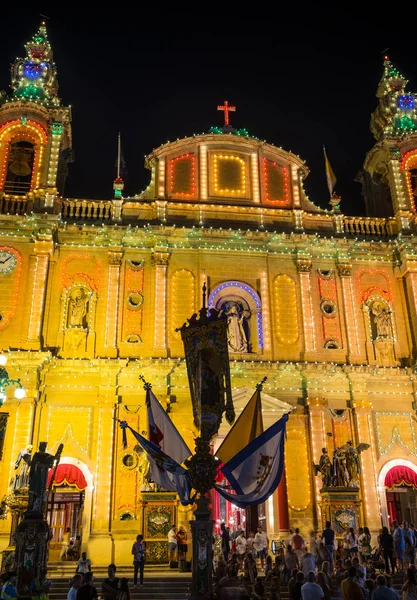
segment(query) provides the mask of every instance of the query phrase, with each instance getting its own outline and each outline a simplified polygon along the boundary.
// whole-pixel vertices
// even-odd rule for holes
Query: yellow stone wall
[[[22,402],[9,397],[1,410],[9,414],[3,457],[0,463],[0,497],[7,493],[18,451],[30,442],[48,441],[49,450],[64,442],[64,456],[87,471],[91,478],[83,525],[83,543],[95,563],[106,564],[117,552],[120,562],[130,562],[130,540],[143,528],[141,494],[142,462],[129,469],[122,464],[125,453],[113,416],[127,418],[135,429],[145,428],[144,395],[138,376],[144,374],[189,444],[193,447],[192,411],[181,341],[175,329],[201,305],[201,286],[205,280],[209,293],[224,282],[235,281],[251,287],[261,300],[264,348],[256,340],[253,354],[231,354],[232,387],[253,386],[267,374],[266,393],[298,407],[288,424],[286,471],[290,522],[306,531],[319,523],[319,482],[312,473],[311,462],[317,462],[324,444],[330,450],[350,439],[371,443],[372,449],[363,455],[362,499],[364,521],[377,530],[383,510],[379,485],[380,470],[391,460],[401,458],[417,466],[417,448],[413,407],[415,382],[408,357],[415,355],[415,325],[409,307],[415,305],[412,284],[403,281],[413,274],[388,262],[389,249],[366,260],[370,242],[339,241],[347,260],[334,259],[326,241],[311,246],[307,235],[281,235],[268,251],[250,250],[242,232],[238,242],[228,250],[216,248],[231,235],[223,231],[202,231],[198,240],[176,228],[125,228],[60,225],[51,216],[31,224],[24,217],[1,221],[0,243],[18,253],[19,263],[14,272],[0,276],[1,310],[10,317],[0,328],[0,348],[9,354],[9,375],[20,377],[29,394]],[[366,298],[381,289],[393,308],[395,339],[386,356],[376,353],[368,333]],[[72,285],[84,285],[90,290],[93,319],[88,321],[88,335],[80,347],[66,342],[65,298]],[[320,304],[330,285],[336,313],[339,348],[325,349],[327,321]],[[7,547],[10,520],[0,521],[0,547]],[[119,520],[126,510],[136,516],[134,521]],[[191,513],[181,509],[179,518],[186,522]],[[342,417],[331,411],[347,409]],[[252,334],[257,337],[255,317]]]

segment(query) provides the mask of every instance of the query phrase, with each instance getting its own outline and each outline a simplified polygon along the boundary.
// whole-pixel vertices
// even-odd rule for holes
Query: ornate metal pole
[[[210,518],[209,499],[207,495],[214,486],[217,467],[217,462],[210,450],[210,441],[217,434],[224,412],[229,423],[233,423],[235,416],[231,391],[227,333],[227,316],[215,309],[207,310],[206,305],[206,284],[203,288],[203,306],[199,312],[199,317],[195,313],[180,329],[184,346],[195,424],[200,434],[195,440],[195,454],[186,462],[193,487],[199,496],[196,501],[195,520],[190,522],[193,540],[192,600],[212,598],[213,522]]]

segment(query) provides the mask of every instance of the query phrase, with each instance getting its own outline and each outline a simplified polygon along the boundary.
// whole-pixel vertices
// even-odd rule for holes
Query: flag
[[[332,197],[333,191],[337,180],[329,161],[326,152],[324,145],[323,147],[325,162],[326,178],[329,191],[330,197]]]
[[[166,490],[176,492],[180,498],[181,504],[186,505],[190,504],[194,501],[190,498],[191,492],[191,483],[187,471],[171,457],[165,454],[158,446],[135,431],[123,420],[120,424],[123,431],[123,443],[126,448],[127,444],[126,431],[128,428],[146,453],[149,461],[152,475],[152,480]]]
[[[282,476],[284,465],[284,444],[286,425],[289,417],[286,413],[282,418],[258,436],[223,466],[222,470],[235,494],[231,494],[219,485],[214,486],[216,490],[227,500],[241,508],[245,508],[251,505],[257,505],[265,502],[278,486]]]
[[[259,435],[264,431],[263,426],[261,396],[261,390],[258,386],[244,409],[235,423],[232,427],[216,452],[216,457],[220,459],[222,463],[226,463]]]
[[[164,453],[181,465],[191,454],[191,452],[178,431],[174,424],[153,393],[150,384],[145,384],[146,394],[146,401],[148,424],[149,440],[159,447]]]

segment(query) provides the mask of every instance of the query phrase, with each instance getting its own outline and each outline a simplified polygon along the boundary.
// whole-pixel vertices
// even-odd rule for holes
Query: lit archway
[[[386,477],[390,470],[395,467],[402,466],[409,468],[411,470],[417,475],[417,465],[409,460],[401,459],[394,459],[387,462],[381,469],[378,479],[378,490],[380,501],[381,513],[381,517],[383,525],[389,526],[388,510],[386,494],[386,489],[385,481]]]

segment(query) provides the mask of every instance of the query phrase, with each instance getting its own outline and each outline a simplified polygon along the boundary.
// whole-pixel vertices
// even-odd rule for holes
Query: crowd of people
[[[281,600],[282,587],[287,587],[290,600],[327,600],[338,597],[344,600],[398,600],[399,596],[392,586],[391,574],[398,572],[403,574],[402,600],[417,600],[417,571],[415,564],[417,545],[417,531],[414,526],[405,522],[401,526],[394,520],[390,528],[383,527],[374,541],[367,526],[356,531],[350,527],[338,541],[329,521],[323,531],[310,532],[309,536],[304,536],[298,528],[290,532],[289,537],[274,548],[275,556],[271,556],[268,535],[260,528],[246,536],[243,530],[232,534],[223,522],[220,527],[220,532],[214,539],[213,577],[215,594],[221,600],[228,598],[238,598],[242,600]],[[100,595],[96,589],[90,560],[84,551],[76,564],[76,573],[72,579],[67,600],[92,600],[100,596],[103,600],[130,600],[129,578],[116,576],[116,565],[110,564],[108,568],[108,577],[101,583]],[[187,551],[187,534],[183,528],[172,527],[168,536],[168,547],[170,566],[186,559]],[[143,585],[146,559],[146,547],[142,535],[138,535],[132,546],[133,570],[133,588]],[[48,600],[51,583],[47,578],[45,570],[32,581],[28,594],[35,600]],[[0,600],[12,600],[18,596],[16,589],[16,573],[10,572],[3,576]]]
[[[290,532],[289,538],[283,542],[273,558],[269,552],[269,544],[266,534],[259,528],[257,533],[246,536],[242,530],[232,542],[225,526],[221,528],[221,549],[215,557],[214,586],[218,599],[229,598],[264,600],[280,600],[282,588],[287,586],[290,600],[328,600],[339,597],[345,600],[399,600],[398,592],[392,587],[391,573],[399,572],[403,574],[402,600],[417,600],[417,572],[415,566],[415,557],[417,546],[417,530],[405,521],[402,527],[394,520],[390,529],[383,527],[372,545],[372,535],[366,526],[356,531],[350,527],[338,541],[329,521],[323,531],[311,532],[309,536],[304,537],[298,528]]]

